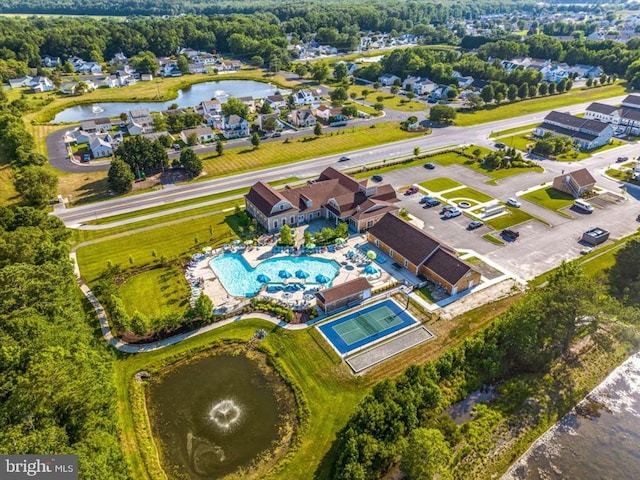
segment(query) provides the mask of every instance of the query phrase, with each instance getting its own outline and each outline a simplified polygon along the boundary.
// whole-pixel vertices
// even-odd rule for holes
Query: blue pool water
[[[332,281],[338,274],[339,266],[335,261],[316,257],[292,257],[288,256],[269,259],[262,262],[254,269],[247,262],[241,254],[225,253],[211,260],[209,264],[229,294],[236,296],[253,296],[258,293],[264,284],[258,280],[258,276],[266,275],[271,283],[281,283],[285,280],[279,275],[282,270],[287,271],[291,276],[286,282],[291,283],[298,282],[316,286],[320,285],[316,277],[323,274],[329,281],[323,285],[330,286]],[[299,270],[306,272],[307,276],[304,280],[297,278],[296,274]]]
[[[323,324],[318,327],[325,337],[334,347],[340,354],[344,355],[365,345],[376,342],[392,334],[409,326],[419,323],[414,317],[394,301],[390,299],[387,299],[353,312],[347,315]],[[340,335],[339,331],[344,329],[337,328],[349,322],[354,322],[361,314],[362,316],[383,308],[391,310],[398,318],[399,322],[388,328],[378,331],[355,342],[350,343]]]

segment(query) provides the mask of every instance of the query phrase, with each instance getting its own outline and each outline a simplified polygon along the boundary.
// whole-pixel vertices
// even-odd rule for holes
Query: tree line
[[[82,299],[69,257],[69,233],[60,220],[41,211],[28,207],[0,208],[0,454],[78,454],[81,475],[84,480],[129,479],[125,460],[119,446],[116,416],[113,355],[102,338],[96,337],[95,313]]]
[[[545,373],[555,361],[571,357],[571,345],[576,338],[590,334],[593,341],[599,342],[600,325],[607,321],[607,331],[614,336],[620,332],[614,318],[637,323],[637,310],[621,312],[620,307],[605,291],[602,283],[586,276],[576,264],[563,263],[549,278],[547,286],[529,292],[513,307],[484,330],[466,340],[458,347],[447,351],[438,360],[409,368],[395,380],[386,380],[375,386],[372,391],[360,404],[339,436],[336,451],[340,452],[334,467],[335,478],[342,480],[365,480],[382,478],[399,460],[401,470],[409,479],[464,478],[465,459],[474,452],[489,448],[481,444],[499,420],[500,411],[484,406],[476,407],[474,419],[461,428],[455,425],[447,414],[439,414],[452,403],[462,399],[483,385],[499,382],[507,384],[520,376]],[[616,265],[611,270],[613,290],[637,302],[637,297],[625,282],[638,282],[640,260],[640,240],[631,243],[619,253]],[[515,388],[505,402],[515,402],[517,408],[525,399]],[[622,263],[632,257],[632,265]],[[603,345],[608,343],[600,337]]]

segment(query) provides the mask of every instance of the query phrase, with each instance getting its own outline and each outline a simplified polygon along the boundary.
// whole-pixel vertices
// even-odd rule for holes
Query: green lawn
[[[238,225],[237,216],[229,213],[220,213],[201,218],[185,220],[178,225],[170,225],[143,231],[117,238],[103,240],[93,244],[82,247],[77,250],[78,263],[83,277],[87,283],[91,284],[105,268],[109,260],[115,265],[120,264],[125,271],[135,268],[142,268],[154,265],[159,258],[164,255],[170,261],[182,259],[187,255],[196,251],[200,251],[204,246],[215,246],[220,245],[238,237],[234,230]],[[151,254],[156,251],[156,258]]]
[[[462,186],[462,184],[452,179],[444,177],[432,179],[419,183],[419,185],[423,187],[432,192],[439,192],[447,190],[453,188]]]
[[[492,243],[499,245],[503,245],[506,243],[489,232],[486,234],[482,235],[482,237]]]
[[[499,216],[485,221],[485,223],[496,230],[500,230],[514,226],[536,218],[521,209],[507,206],[506,207],[508,214]]]
[[[574,152],[576,151],[569,152],[556,156],[555,161],[565,161],[567,162],[580,161],[593,156],[598,153],[617,147],[624,144],[619,140],[612,140],[610,143],[601,147],[586,151]]]
[[[535,143],[533,139],[530,138],[531,132],[526,133],[522,133],[501,138],[500,137],[500,142],[504,143],[508,148],[514,148],[523,152],[527,152],[527,146]]]
[[[518,127],[515,127],[491,133],[489,137],[492,138],[501,137],[507,135],[514,134],[520,132],[525,132],[533,129],[541,123],[539,122],[536,123]]]
[[[371,86],[367,86],[351,85],[348,90],[348,94],[355,92],[358,99],[363,97],[362,91],[367,89],[369,93],[365,100],[372,103],[377,103],[377,97],[382,96],[383,98],[382,103],[384,107],[389,109],[406,112],[423,112],[428,109],[424,102],[420,102],[415,100],[409,100],[407,97],[399,95],[394,95],[389,93],[376,90]]]
[[[421,298],[427,301],[428,302],[433,304],[437,302],[428,286],[425,286],[415,290]]]
[[[442,195],[445,198],[457,201],[464,200],[472,200],[481,203],[488,202],[494,199],[492,197],[474,189],[469,187],[466,187],[461,189],[455,190],[451,192],[448,192]]]
[[[543,172],[542,167],[495,169],[489,169],[480,162],[455,152],[448,152],[431,157],[429,160],[440,165],[447,166],[456,164],[461,165],[491,177],[493,180],[497,180],[516,175],[533,171],[539,173]],[[481,158],[491,150],[481,147],[473,146],[466,147],[465,152],[470,155],[476,148],[481,151],[479,158]]]
[[[560,210],[573,204],[574,200],[573,196],[558,190],[552,187],[547,187],[527,193],[521,196],[524,199],[537,204],[543,207],[556,212],[563,216],[572,217],[560,211]]]
[[[611,168],[606,170],[606,175],[621,181],[627,181],[628,179],[628,171],[617,169],[616,169]]]
[[[161,318],[168,314],[174,314],[183,315],[189,307],[189,300],[190,293],[189,286],[181,269],[175,266],[156,268],[139,273],[128,278],[119,288],[119,295],[122,300],[129,315],[133,315],[137,310],[150,319]]]
[[[623,95],[627,93],[626,84],[619,82],[618,83],[597,88],[574,89],[567,93],[563,94],[537,98],[488,108],[468,113],[458,113],[454,124],[461,126],[468,126],[520,116],[591,101],[595,101],[615,96]]]

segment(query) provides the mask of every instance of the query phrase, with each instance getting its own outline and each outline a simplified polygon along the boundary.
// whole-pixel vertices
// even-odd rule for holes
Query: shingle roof
[[[569,173],[573,180],[581,187],[592,185],[596,183],[596,180],[586,168],[583,168]]]
[[[272,187],[264,182],[258,182],[252,186],[249,193],[244,197],[254,205],[267,217],[271,215],[271,211],[274,206],[281,201],[285,201],[288,200]]]
[[[608,124],[596,120],[592,120],[574,116],[569,114],[555,111],[551,111],[544,119],[544,123],[548,123],[551,122],[559,124],[561,127],[573,130],[582,130],[591,133],[599,133],[607,128]]]
[[[333,287],[317,292],[316,295],[324,304],[331,304],[341,299],[350,297],[356,294],[372,288],[372,285],[363,277],[358,277],[354,279]]]
[[[636,95],[629,95],[622,101],[623,105],[625,103],[634,105],[638,105],[640,108],[640,96]]]
[[[472,268],[470,265],[459,259],[455,256],[444,250],[438,249],[433,255],[428,258],[424,265],[439,276],[451,284],[454,285],[469,272]]]
[[[547,131],[551,132],[555,134],[562,135],[572,138],[579,139],[591,142],[597,138],[597,135],[586,133],[571,129],[561,127],[556,125],[544,122],[537,128]]]
[[[389,247],[412,263],[418,265],[425,261],[427,257],[440,247],[440,243],[425,232],[400,218],[387,212],[368,232],[377,238]]]
[[[601,103],[595,102],[588,106],[586,110],[586,111],[590,111],[603,114],[610,115],[615,112],[618,108],[613,106]]]

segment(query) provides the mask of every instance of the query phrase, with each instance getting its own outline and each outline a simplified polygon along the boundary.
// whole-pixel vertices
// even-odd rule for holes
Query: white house
[[[12,89],[28,87],[31,86],[32,80],[33,82],[33,77],[27,75],[27,76],[22,77],[14,79],[9,79],[8,82],[10,86]]]
[[[604,71],[600,67],[596,67],[589,65],[581,64],[577,64],[569,68],[569,73],[574,75],[578,78],[591,78],[591,79],[600,77]]]
[[[287,107],[287,99],[280,94],[276,94],[274,95],[268,96],[262,101],[268,103],[272,110],[278,112],[282,109]]]
[[[313,114],[312,110],[308,109],[299,109],[297,110],[293,110],[290,115],[290,120],[293,125],[297,127],[310,127],[315,126],[316,122],[316,118]]]
[[[453,73],[453,77],[457,80],[458,84],[458,85],[461,89],[465,89],[472,85],[474,78],[471,76],[464,76],[459,73],[460,72],[454,71]]]
[[[60,57],[52,57],[47,55],[43,57],[42,62],[42,66],[46,67],[47,68],[54,68],[60,65],[61,61]]]
[[[215,140],[215,134],[209,126],[199,126],[199,127],[183,130],[180,134],[181,139],[186,143],[188,143],[189,139],[192,135],[196,136],[198,143],[206,143]]]
[[[402,80],[397,76],[389,73],[386,73],[381,75],[378,79],[378,80],[382,86],[391,86]]]
[[[113,148],[111,144],[100,136],[96,135],[91,138],[89,145],[93,158],[101,158],[108,157],[113,155]]]
[[[189,73],[192,74],[199,74],[206,73],[206,67],[201,63],[190,63],[189,66]]]
[[[301,89],[293,94],[294,103],[298,106],[305,105],[311,105],[320,102],[320,94],[319,90],[315,89]]]
[[[153,79],[153,75],[151,74],[141,74],[140,79],[140,80],[145,82],[154,80]]]
[[[249,136],[250,131],[249,128],[249,122],[245,119],[242,118],[237,115],[232,115],[223,118],[223,123],[222,128],[224,136],[228,139],[244,137]]]
[[[584,150],[590,150],[605,145],[609,143],[614,133],[614,129],[611,125],[595,120],[578,117],[563,112],[551,111],[544,119],[543,123],[539,125],[534,131],[535,136],[541,137],[548,132],[557,135],[569,137]]]
[[[127,128],[130,135],[138,135],[144,133],[151,133],[154,129],[154,121],[150,114],[148,109],[135,109],[128,112],[129,121]]]

